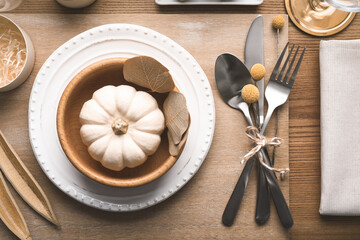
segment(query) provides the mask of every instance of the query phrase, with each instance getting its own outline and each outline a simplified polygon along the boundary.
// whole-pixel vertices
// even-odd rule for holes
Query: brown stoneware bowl
[[[126,168],[121,171],[112,171],[102,166],[101,163],[93,159],[89,154],[87,150],[87,146],[82,142],[80,134],[80,124],[79,115],[82,107],[85,102],[92,98],[92,94],[98,89],[107,85],[112,85],[116,86],[124,84],[130,85],[134,87],[138,90],[147,90],[132,84],[123,79],[123,64],[126,59],[120,58],[112,58],[97,62],[87,67],[75,76],[66,88],[59,103],[57,114],[57,129],[61,145],[68,158],[75,167],[81,172],[90,178],[98,182],[108,185],[118,187],[136,187],[150,182],[160,177],[173,166],[177,159],[169,154],[168,147],[168,137],[167,139],[166,128],[161,136],[161,143],[157,150],[153,155],[149,156],[145,163],[135,168]],[[161,110],[166,94],[161,94],[151,93],[153,97],[157,100]]]

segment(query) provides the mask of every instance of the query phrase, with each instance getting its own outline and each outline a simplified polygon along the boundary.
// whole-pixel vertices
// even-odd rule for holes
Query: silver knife
[[[257,63],[264,65],[263,24],[263,17],[259,14],[253,21],[251,25],[247,36],[245,48],[245,64],[249,70],[250,70],[253,65]],[[255,219],[258,224],[264,224],[268,219],[270,215],[270,200],[269,196],[267,180],[265,174],[265,169],[260,164],[259,168],[258,185],[256,212]],[[260,92],[258,103],[258,107],[259,115],[259,121],[256,121],[260,129],[262,125],[264,120],[264,79],[259,80],[261,81],[257,81],[257,86]],[[261,153],[265,157],[269,156],[265,148]]]
[[[250,70],[253,65],[257,63],[264,65],[264,51],[263,28],[263,17],[259,14],[253,21],[248,32],[245,48],[245,64],[249,70]],[[264,92],[265,86],[264,79],[259,80],[261,81],[257,81],[257,86],[260,92],[260,96],[258,101],[259,109],[259,118],[260,128],[263,123],[264,119]]]

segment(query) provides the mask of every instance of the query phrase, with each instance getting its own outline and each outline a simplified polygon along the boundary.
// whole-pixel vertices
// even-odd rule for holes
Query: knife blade
[[[253,65],[257,63],[264,65],[264,51],[263,28],[263,17],[259,14],[253,21],[249,29],[246,41],[245,48],[245,64],[249,70],[250,70]],[[259,114],[260,128],[264,120],[264,95],[265,83],[264,78],[256,82],[257,86],[260,92],[259,101],[258,99],[259,109]]]
[[[245,63],[246,67],[250,70],[253,65],[257,63],[264,65],[263,28],[263,17],[259,14],[253,21],[249,29],[246,41],[245,48]],[[268,186],[264,167],[259,164],[258,186],[257,193],[257,197],[256,212],[255,221],[259,224],[264,224],[268,219],[270,215],[270,202]],[[257,82],[257,86],[259,90],[260,94],[258,102],[258,111],[259,119],[258,125],[259,129],[263,123],[264,119],[264,78]]]

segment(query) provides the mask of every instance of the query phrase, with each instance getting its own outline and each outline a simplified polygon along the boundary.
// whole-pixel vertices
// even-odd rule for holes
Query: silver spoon
[[[247,84],[252,83],[251,77],[247,68],[238,58],[233,55],[227,53],[219,56],[216,61],[215,68],[215,78],[217,87],[222,98],[230,107],[242,111],[249,125],[254,126],[250,115],[248,104],[241,98],[241,89]],[[230,198],[222,216],[222,221],[224,225],[229,226],[233,224],[235,218],[242,199],[245,192],[250,175],[255,161],[255,157],[248,160],[242,172]],[[268,189],[267,183],[263,168],[261,165],[259,173],[259,178],[257,199],[256,214],[255,219],[257,223],[262,224],[266,222],[270,214],[270,207]]]

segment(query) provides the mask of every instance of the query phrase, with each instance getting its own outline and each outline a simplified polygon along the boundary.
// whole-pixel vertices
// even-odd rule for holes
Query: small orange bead
[[[285,18],[284,20],[283,16],[277,15],[279,16],[275,16],[272,21],[272,26],[276,29],[280,29],[284,27],[285,23]]]
[[[255,85],[251,84],[247,84],[242,88],[241,95],[244,101],[249,104],[254,103],[257,101],[258,101],[259,97],[260,94],[258,89]]]
[[[265,67],[261,64],[257,64],[253,65],[250,71],[250,73],[252,77],[255,81],[262,80],[260,79],[264,78],[266,71]]]

